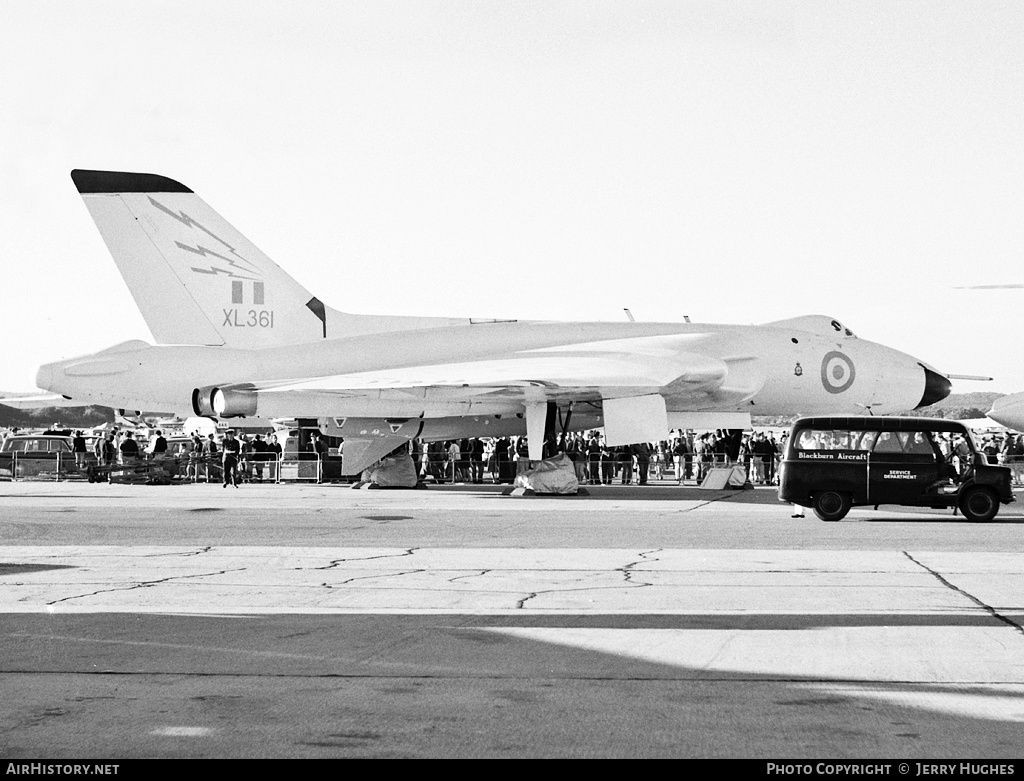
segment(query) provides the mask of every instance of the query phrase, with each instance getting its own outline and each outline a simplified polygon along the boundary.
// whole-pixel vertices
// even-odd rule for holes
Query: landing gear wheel
[[[847,514],[851,507],[851,501],[848,495],[835,491],[824,491],[815,495],[813,502],[813,510],[821,521],[832,522],[839,521]]]
[[[974,522],[989,522],[996,516],[999,506],[999,501],[995,494],[989,489],[977,486],[973,486],[962,493],[958,502],[959,509],[967,520]]]

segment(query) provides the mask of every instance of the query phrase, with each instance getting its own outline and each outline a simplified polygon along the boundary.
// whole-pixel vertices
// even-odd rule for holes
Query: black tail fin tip
[[[71,172],[71,176],[80,194],[119,193],[129,192],[140,193],[192,193],[193,191],[177,181],[155,174],[88,170],[76,169]]]

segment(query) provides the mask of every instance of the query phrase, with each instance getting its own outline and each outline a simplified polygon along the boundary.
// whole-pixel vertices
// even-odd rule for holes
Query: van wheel
[[[815,495],[813,502],[813,508],[815,513],[822,521],[831,522],[839,521],[846,516],[851,507],[851,501],[848,495],[837,491],[824,491]]]
[[[986,522],[991,520],[996,516],[999,506],[998,498],[991,490],[983,487],[973,486],[962,493],[958,502],[959,508],[967,520],[974,522]]]

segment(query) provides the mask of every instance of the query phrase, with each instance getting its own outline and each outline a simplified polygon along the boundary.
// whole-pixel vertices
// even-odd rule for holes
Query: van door
[[[939,452],[928,432],[883,432],[879,433],[869,459],[869,504],[895,504],[918,505],[925,504],[926,490],[940,478]]]
[[[863,434],[859,431],[824,429],[805,429],[794,433],[793,441],[789,445],[787,461],[780,485],[780,495],[784,500],[807,503],[814,494],[824,490],[836,491],[848,495],[854,505],[867,503],[868,483],[866,466],[871,442],[869,437],[867,446],[861,444]]]

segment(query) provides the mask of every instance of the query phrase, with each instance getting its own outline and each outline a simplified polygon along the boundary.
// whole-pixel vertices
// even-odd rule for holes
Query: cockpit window
[[[844,334],[846,336],[856,338],[854,333],[848,328],[838,321],[833,319],[831,322],[833,329],[840,333]]]

